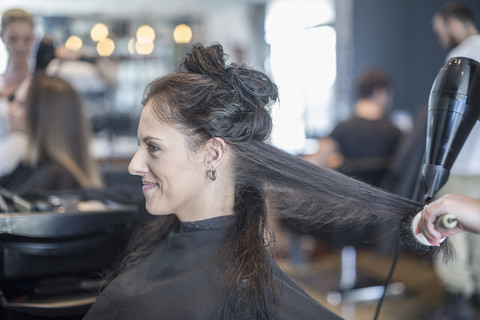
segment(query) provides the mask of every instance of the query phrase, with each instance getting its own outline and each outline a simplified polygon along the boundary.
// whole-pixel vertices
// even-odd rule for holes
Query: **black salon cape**
[[[85,317],[86,320],[131,319],[147,320],[152,319],[198,319],[213,320],[222,298],[222,284],[218,266],[218,250],[227,228],[233,221],[234,216],[222,216],[201,221],[182,223],[180,230],[169,234],[165,244],[157,249],[142,262],[135,267],[119,275],[100,295]],[[274,275],[275,286],[280,289],[279,305],[274,308],[277,313],[272,319],[323,319],[327,320],[340,318],[314,300],[275,264]]]

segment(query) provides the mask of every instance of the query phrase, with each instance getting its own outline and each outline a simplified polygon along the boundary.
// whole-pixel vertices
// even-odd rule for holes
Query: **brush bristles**
[[[403,247],[409,251],[416,254],[421,255],[432,255],[438,252],[439,247],[429,246],[421,243],[416,237],[412,228],[412,224],[413,216],[407,215],[401,219],[400,224],[400,239]]]

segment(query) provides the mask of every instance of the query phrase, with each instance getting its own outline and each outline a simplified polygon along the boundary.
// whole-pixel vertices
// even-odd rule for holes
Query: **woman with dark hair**
[[[27,146],[24,158],[18,166],[11,173],[0,178],[0,186],[18,194],[75,189],[86,187],[101,187],[102,183],[98,168],[89,150],[90,128],[84,113],[81,98],[69,83],[57,77],[37,76],[23,83],[11,103],[9,109],[9,120],[10,130],[24,132],[27,137]]]
[[[336,315],[315,301],[278,267],[268,252],[273,236],[266,217],[274,214],[293,221],[300,227],[314,228],[329,223],[339,226],[355,225],[359,220],[372,222],[414,215],[420,209],[418,204],[383,191],[333,171],[310,164],[267,143],[273,125],[269,108],[278,98],[277,87],[265,74],[242,65],[225,64],[226,57],[221,46],[216,44],[206,47],[197,43],[186,56],[178,71],[153,81],[147,88],[138,130],[139,147],[129,166],[130,173],[142,177],[147,211],[157,216],[137,240],[136,249],[126,257],[119,271],[102,292],[84,319],[340,319]]]

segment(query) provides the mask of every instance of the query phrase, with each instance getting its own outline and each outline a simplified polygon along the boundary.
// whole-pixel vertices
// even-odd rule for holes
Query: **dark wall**
[[[353,19],[353,74],[356,76],[368,67],[377,67],[387,72],[393,78],[394,92],[394,108],[410,110],[414,114],[418,107],[427,105],[429,92],[438,71],[444,62],[447,52],[440,44],[432,28],[432,18],[436,10],[447,1],[443,0],[365,0],[357,1],[353,0]],[[476,18],[476,24],[480,29],[480,0],[463,0],[462,2],[470,6],[474,11]]]

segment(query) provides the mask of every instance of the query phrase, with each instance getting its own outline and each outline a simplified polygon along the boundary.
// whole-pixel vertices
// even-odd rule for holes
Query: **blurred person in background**
[[[10,105],[9,111],[10,129],[14,131],[20,131],[25,133],[27,137],[27,146],[23,160],[11,173],[0,178],[0,186],[18,194],[75,189],[86,187],[102,187],[102,182],[97,165],[90,153],[89,149],[90,129],[84,113],[81,98],[70,84],[60,78],[47,76],[37,76],[24,83],[19,89]]]
[[[11,172],[21,159],[23,150],[26,143],[26,138],[24,134],[18,131],[9,132],[7,122],[8,104],[10,100],[25,79],[29,78],[29,58],[35,41],[33,29],[34,29],[34,22],[31,14],[21,9],[11,9],[4,12],[2,16],[1,29],[0,33],[8,54],[8,60],[5,72],[0,75],[0,176]]]
[[[445,288],[444,303],[438,309],[433,318],[438,320],[459,319],[463,320],[476,319],[474,306],[480,309],[480,236],[469,233],[460,233],[449,238],[457,253],[457,259],[447,264],[443,262],[441,256],[434,260],[435,269]],[[465,57],[480,61],[480,35],[476,26],[474,14],[471,8],[461,3],[455,2],[448,2],[440,8],[434,15],[432,21],[433,30],[437,35],[442,46],[448,50],[445,62],[454,57]],[[456,159],[450,171],[450,175],[447,182],[437,195],[439,197],[445,194],[458,194],[480,200],[480,124],[476,123]]]
[[[354,114],[349,118],[337,124],[329,136],[320,140],[319,144],[324,147],[307,159],[319,165],[326,165],[341,172],[375,186],[381,186],[384,178],[390,167],[394,153],[402,140],[402,133],[388,117],[388,112],[391,106],[392,96],[392,87],[390,77],[380,70],[370,69],[360,75],[356,83],[357,100],[354,107]]]

